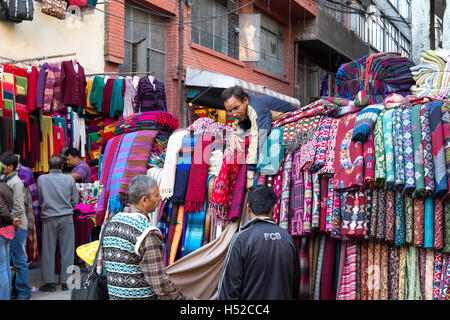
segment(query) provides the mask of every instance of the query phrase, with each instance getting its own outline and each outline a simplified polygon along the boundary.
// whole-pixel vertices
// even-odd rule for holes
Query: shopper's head
[[[17,168],[19,161],[19,159],[17,155],[13,153],[8,151],[9,152],[5,152],[0,155],[0,161],[3,163],[4,167],[4,172],[5,176],[8,176],[14,172]]]
[[[79,150],[75,148],[69,148],[64,153],[66,161],[66,164],[71,167],[75,167],[82,159],[81,154]]]
[[[222,101],[227,111],[232,113],[232,116],[239,121],[244,121],[247,112],[247,108],[249,101],[249,95],[239,86],[234,86],[224,90],[221,95]]]
[[[138,175],[133,178],[129,186],[129,191],[128,196],[130,205],[139,209],[147,213],[151,213],[157,208],[158,204],[161,199],[158,186],[156,180],[151,177],[144,175]]]
[[[248,197],[248,203],[247,210],[249,214],[251,219],[258,216],[273,217],[273,210],[278,198],[273,188],[266,185],[258,185],[249,192]]]
[[[49,166],[50,170],[54,169],[57,170],[61,170],[63,166],[64,162],[64,159],[59,155],[52,155],[49,159]]]

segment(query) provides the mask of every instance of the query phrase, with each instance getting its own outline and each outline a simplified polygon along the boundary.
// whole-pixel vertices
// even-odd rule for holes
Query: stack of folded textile
[[[144,130],[155,130],[166,133],[171,133],[179,127],[179,120],[169,113],[162,111],[150,111],[146,112],[132,114],[125,118],[121,117],[117,123],[115,130],[115,136],[125,133],[129,133]]]
[[[164,167],[165,158],[167,146],[170,135],[164,134],[159,134],[155,139],[152,149],[149,161],[149,167],[153,167],[162,168]]]
[[[450,50],[442,49],[435,50],[429,50],[421,53],[420,64],[410,68],[411,72],[416,83],[411,88],[411,90],[414,95],[421,96],[434,95],[444,93],[448,96],[450,95]]]
[[[347,99],[354,100],[356,105],[365,105],[381,103],[389,94],[394,93],[400,94],[404,96],[410,94],[410,88],[414,83],[411,73],[410,68],[414,65],[412,61],[395,53],[380,53],[365,56],[359,59],[342,65],[339,69],[336,76],[336,84],[339,96]]]

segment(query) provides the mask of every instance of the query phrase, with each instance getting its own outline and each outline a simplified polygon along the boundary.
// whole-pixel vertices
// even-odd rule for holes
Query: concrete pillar
[[[443,33],[442,46],[445,50],[446,49],[450,50],[450,2],[449,0],[446,4],[445,10],[443,16]]]
[[[430,0],[415,0],[411,2],[411,45],[411,58],[415,64],[420,64],[420,55],[421,53],[430,49]]]

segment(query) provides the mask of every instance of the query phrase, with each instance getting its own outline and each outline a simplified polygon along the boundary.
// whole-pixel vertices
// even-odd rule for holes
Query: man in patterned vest
[[[134,177],[129,186],[129,206],[124,208],[124,211],[113,216],[106,227],[103,242],[103,255],[107,276],[107,284],[109,296],[111,300],[128,299],[166,299],[181,300],[187,298],[185,294],[172,283],[164,269],[162,245],[162,235],[159,229],[153,225],[149,214],[155,210],[160,199],[159,189],[155,180],[149,176],[139,175]]]

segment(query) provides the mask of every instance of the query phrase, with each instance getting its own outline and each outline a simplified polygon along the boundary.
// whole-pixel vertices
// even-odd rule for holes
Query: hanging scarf
[[[360,188],[364,188],[364,162],[361,142],[352,142],[351,138],[356,116],[355,114],[351,114],[340,119],[336,142],[335,155],[336,153],[334,169],[335,167],[335,173],[334,190],[342,190],[355,187]]]
[[[383,190],[378,189],[374,189],[373,191],[372,198],[372,203],[370,221],[370,235],[371,239],[376,239],[378,220],[378,210],[379,198],[378,194]]]
[[[337,299],[338,300],[356,300],[356,243],[352,243],[348,242],[346,247],[345,256],[345,261],[343,273],[342,281]]]
[[[292,168],[292,178],[290,193],[290,224],[290,234],[293,236],[299,236],[303,234],[303,225],[304,203],[304,179],[303,173],[300,169],[300,152],[296,152],[293,157]]]
[[[385,112],[383,116],[383,133],[385,152],[385,165],[386,175],[385,186],[387,190],[395,190],[395,166],[394,151],[393,136],[392,119],[394,110],[390,109]]]
[[[444,144],[444,137],[442,121],[442,116],[441,107],[444,103],[442,101],[438,101],[433,103],[430,108],[430,117],[431,137],[434,168],[434,173],[436,188],[434,196],[439,198],[443,196],[447,193],[448,189],[448,185],[446,169],[446,164]]]
[[[209,161],[213,145],[214,137],[212,134],[206,134],[201,136],[195,145],[194,150],[187,188],[185,209],[186,213],[195,212],[200,211],[206,199],[206,193],[202,191],[205,190],[207,185],[209,165]]]
[[[415,198],[413,202],[414,214],[414,224],[413,242],[414,246],[421,246],[423,245],[424,237],[424,202],[425,202],[424,198]]]
[[[448,103],[446,104],[442,105],[441,109],[442,115],[442,122],[444,138],[444,148],[446,165],[447,183],[450,188],[450,104]]]
[[[403,139],[402,116],[402,109],[396,108],[398,109],[394,109],[393,117],[392,121],[393,125],[393,140],[394,148],[395,170],[394,169],[395,177],[395,183],[396,189],[401,190],[403,189],[405,182],[405,175],[403,153],[404,155],[403,148]]]
[[[444,225],[443,230],[444,228],[443,243],[443,247],[442,252],[446,253],[450,253],[450,202],[446,201],[444,205]]]
[[[247,165],[243,164],[241,166],[237,176],[232,186],[231,193],[231,197],[229,200],[230,206],[229,204],[228,221],[234,221],[240,217],[241,215],[246,190],[247,174],[246,176],[247,169]]]
[[[407,272],[406,279],[407,281],[406,285],[406,289],[405,300],[421,300],[422,298],[420,288],[420,278],[418,260],[418,248],[413,246],[408,246],[406,261],[407,259],[406,268],[406,274]]]
[[[388,263],[389,255],[389,247],[387,243],[383,242],[382,241],[380,249],[381,250],[380,271],[380,285],[381,283],[380,292],[380,300],[388,300],[389,290],[389,281],[388,277],[389,271],[388,267],[389,261]]]
[[[425,281],[424,300],[433,300],[433,285],[434,277],[433,279],[434,273],[434,257],[435,253],[433,249],[426,249],[425,273]]]
[[[414,158],[415,182],[415,190],[413,194],[416,197],[420,196],[424,196],[425,189],[424,170],[423,149],[421,127],[420,117],[421,105],[414,105],[412,109],[411,117],[412,131]]]
[[[286,154],[286,158],[285,163],[283,167],[281,191],[281,200],[279,226],[285,230],[288,230],[289,224],[289,205],[291,185],[292,164],[293,156],[295,156],[291,153]]]
[[[364,184],[366,188],[374,189],[375,185],[375,152],[374,137],[374,133],[372,130],[368,135],[366,140],[363,144],[364,170]]]
[[[342,235],[341,228],[342,224],[341,205],[341,194],[333,189],[333,214],[331,224],[331,237],[335,239],[340,240],[342,239]]]
[[[386,205],[386,191],[382,189],[379,189],[378,196],[378,202],[377,223],[377,229],[376,238],[379,239],[384,239],[385,237],[386,209],[385,211]]]
[[[399,290],[399,268],[400,250],[398,246],[390,246],[389,249],[389,295],[388,299],[391,300],[398,300]]]
[[[419,248],[419,265],[420,285],[420,289],[422,298],[425,300],[425,282],[426,254],[426,249],[422,248]]]
[[[363,239],[368,240],[371,238],[371,217],[373,209],[373,192],[375,191],[368,189],[367,188],[365,192],[366,194],[366,220],[367,232],[366,234],[363,238]]]
[[[263,149],[259,151],[259,157],[258,161],[257,168],[260,174],[267,175],[276,175],[280,171],[281,163],[282,159],[284,155],[285,149],[282,145],[283,141],[283,127],[279,127],[273,129],[263,145]]]
[[[310,238],[306,237],[300,237],[299,255],[300,267],[300,283],[299,296],[299,300],[308,300],[310,296],[310,276],[309,272],[310,268],[309,257],[309,252],[308,254],[309,248]]]
[[[208,213],[217,220],[220,225],[223,225],[227,219],[231,187],[238,176],[242,164],[245,160],[245,155],[242,153],[231,152],[230,149],[226,149],[220,171],[215,183],[213,193],[209,204]]]
[[[315,130],[311,138],[305,144],[301,146],[300,150],[302,155],[301,160],[301,169],[310,171],[309,170],[313,164],[316,151],[317,145],[318,130]]]
[[[374,240],[370,240],[367,244],[367,270],[366,268],[367,276],[367,300],[373,300],[374,298],[374,291],[375,273],[374,275],[375,268],[374,255],[375,251],[374,246],[375,248],[375,242]]]
[[[445,300],[448,295],[448,291],[450,283],[450,255],[448,254],[444,254],[443,257],[443,261],[442,276],[440,286],[439,300]]]
[[[315,158],[310,170],[311,173],[314,173],[321,169],[325,165],[326,155],[328,144],[330,133],[331,126],[333,119],[327,116],[323,118],[322,122],[319,127],[316,140],[316,145],[317,143],[316,149]]]
[[[160,193],[163,200],[169,199],[173,196],[175,181],[175,177],[179,154],[181,146],[183,139],[187,132],[187,130],[177,130],[170,136],[167,147],[165,160],[163,170],[160,188]]]
[[[404,201],[403,196],[401,191],[397,190],[395,193],[395,245],[397,246],[404,245],[405,243],[405,235],[406,237],[405,228],[405,214]]]
[[[318,231],[320,226],[320,217],[321,205],[320,201],[321,197],[321,192],[320,177],[316,174],[312,174],[313,195],[312,200],[312,204],[311,225],[311,230],[314,231]]]
[[[432,197],[427,197],[426,199],[425,197],[424,208],[424,240],[423,247],[426,248],[433,248],[434,246],[434,202]]]
[[[119,194],[120,188],[125,171],[128,159],[130,155],[132,147],[135,141],[138,132],[134,132],[125,134],[122,140],[118,154],[117,158],[112,171],[111,182],[108,208],[113,213],[118,213],[122,211],[126,203],[121,202]]]
[[[176,172],[173,199],[172,201],[176,204],[184,204],[186,195],[192,161],[192,157],[195,145],[199,137],[191,133],[183,137],[182,143],[179,155]]]
[[[407,244],[411,244],[413,243],[414,235],[413,237],[414,231],[414,215],[413,200],[412,196],[408,195],[409,196],[405,196],[405,243]]]
[[[315,280],[314,293],[314,300],[320,300],[320,292],[322,276],[322,270],[323,266],[324,254],[325,241],[326,235],[322,234],[320,237],[318,258],[316,272]]]
[[[437,251],[435,252],[434,271],[433,292],[433,300],[439,300],[440,292],[440,287],[442,275],[442,272],[444,255],[441,251]]]
[[[320,212],[319,227],[319,231],[321,232],[325,232],[326,230],[326,221],[327,209],[328,189],[328,179],[322,178],[320,178]]]
[[[128,159],[122,180],[119,191],[122,195],[128,195],[128,191],[129,185],[131,181],[135,176],[140,175],[145,175],[147,172],[147,167],[149,160],[152,147],[154,140],[158,134],[158,131],[143,130],[138,132],[129,155]],[[124,200],[124,204],[128,204],[128,200]],[[125,196],[124,199],[127,199]]]
[[[318,172],[319,175],[322,176],[329,178],[333,176],[334,176],[334,169],[335,153],[336,137],[339,123],[339,119],[333,119],[330,127],[330,131],[325,158],[325,163],[324,165]]]
[[[440,198],[435,197],[434,200],[434,249],[438,250],[442,250],[443,246],[443,231],[444,233],[443,219],[444,211],[442,199]]]
[[[335,178],[329,178],[328,183],[327,193],[326,210],[325,232],[330,233],[331,233],[331,228],[332,230],[331,224],[333,216],[334,193],[333,189],[334,179]]]
[[[411,194],[415,189],[415,180],[414,157],[414,148],[412,134],[412,127],[411,118],[412,108],[407,108],[403,109],[402,114],[402,121],[403,153],[405,176],[405,183],[403,191],[404,194]]]
[[[313,192],[312,179],[311,172],[310,174],[308,170],[303,172],[304,176],[304,184],[305,188],[304,195],[304,201],[303,230],[303,234],[310,234],[311,232],[311,220],[312,210]]]
[[[407,246],[400,246],[399,259],[399,273],[398,279],[399,277],[398,292],[398,300],[405,300],[406,294],[406,264],[407,250]]]
[[[364,300],[362,301],[368,300],[369,296],[368,279],[368,272],[367,274],[369,263],[369,255],[368,251],[369,241],[362,241],[361,244],[361,252],[360,257],[361,265],[360,263],[361,275],[361,279],[360,300]]]
[[[342,235],[346,237],[354,237],[363,236],[367,234],[366,216],[366,198],[364,192],[358,191],[344,191],[343,194],[344,201],[342,211]]]
[[[359,112],[355,121],[355,125],[352,138],[353,141],[358,141],[365,142],[370,132],[373,131],[376,122],[378,118],[380,113],[386,107],[382,104],[377,104],[373,105],[366,106],[362,111]]]
[[[274,180],[273,184],[273,188],[277,196],[277,202],[275,203],[274,210],[274,218],[273,218],[278,225],[279,221],[279,214],[281,203],[281,195],[282,175],[283,171],[281,170],[280,170],[275,177]],[[285,166],[284,165],[285,157],[283,157],[281,167]]]
[[[323,257],[324,257],[322,265],[322,269],[320,285],[320,300],[334,300],[334,295],[333,272],[335,267],[336,245],[336,241],[330,237],[326,236],[325,240]]]
[[[375,124],[374,138],[375,152],[375,180],[376,186],[380,187],[384,187],[385,183],[386,176],[385,150],[383,132],[383,118],[386,111],[382,110],[380,113],[378,118]]]
[[[421,106],[421,110],[420,117],[422,133],[423,154],[424,168],[425,196],[431,196],[435,191],[434,168],[433,155],[431,138],[430,117],[430,113],[429,111],[432,103],[427,103]]]
[[[386,190],[386,203],[385,232],[385,241],[390,242],[394,242],[395,238],[395,232],[394,228],[395,222],[395,191],[390,190]]]

